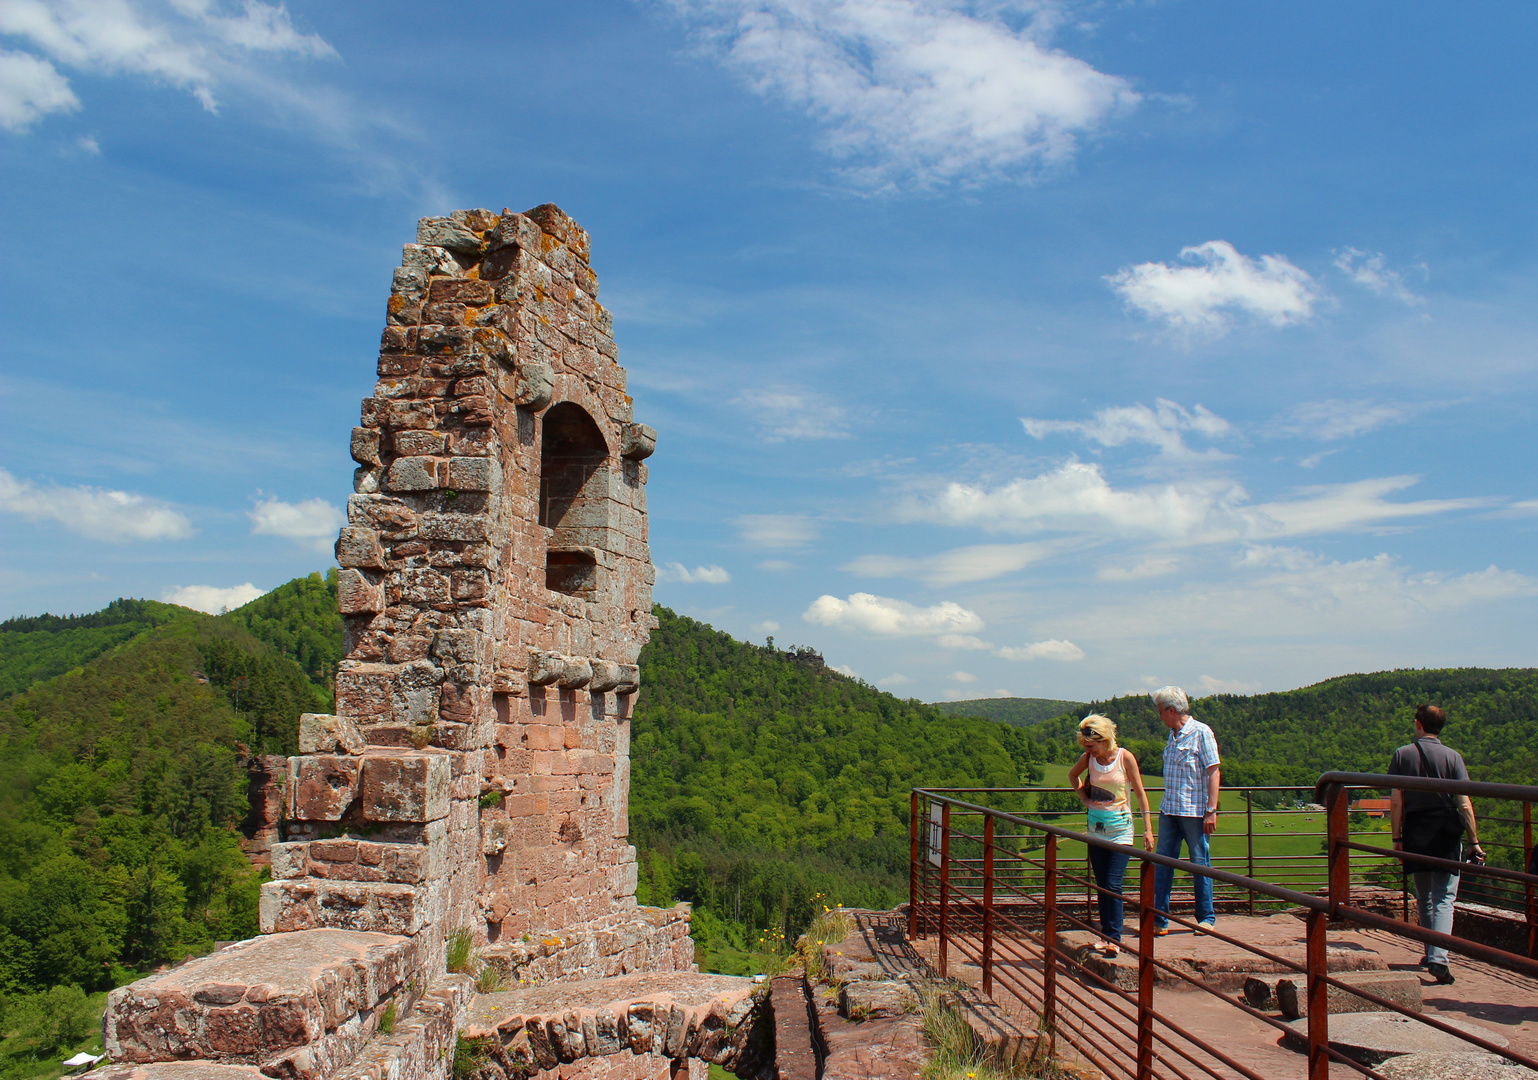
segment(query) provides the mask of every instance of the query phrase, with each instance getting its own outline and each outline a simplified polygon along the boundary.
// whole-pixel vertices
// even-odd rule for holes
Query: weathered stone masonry
[[[694,970],[687,909],[638,909],[636,862],[628,838],[629,726],[639,652],[653,626],[644,483],[656,434],[634,420],[607,313],[598,303],[586,232],[553,204],[518,213],[471,210],[423,220],[394,275],[374,390],[351,437],[355,489],[336,547],[348,654],[336,676],[336,716],[306,716],[283,779],[284,839],[270,846],[272,880],[262,888],[261,938],[113,993],[105,1022],[112,1061],[165,1077],[200,1075],[409,1080],[446,1074],[472,985],[444,968],[450,934],[468,929],[486,962],[514,985]],[[567,1078],[651,1076],[704,1045],[703,1037],[655,1043],[632,1038],[621,1055],[535,1061]]]

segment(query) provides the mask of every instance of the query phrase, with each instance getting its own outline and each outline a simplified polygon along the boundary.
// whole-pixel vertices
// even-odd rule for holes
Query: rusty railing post
[[[939,886],[940,890],[938,920],[938,970],[942,978],[948,977],[948,921],[950,866],[950,803],[943,803],[941,810],[941,837]]]
[[[1340,904],[1350,904],[1350,853],[1347,845],[1349,841],[1349,806],[1343,786],[1332,784],[1325,791],[1327,814],[1327,851],[1329,912],[1334,916]]]
[[[1155,868],[1153,863],[1143,859],[1140,872],[1137,1021],[1137,1055],[1136,1080],[1153,1080],[1153,1026],[1154,1018],[1153,999],[1155,968],[1153,960],[1155,921],[1154,907],[1155,897]]]
[[[1255,879],[1254,854],[1253,809],[1253,792],[1250,788],[1245,790],[1246,804],[1247,860],[1247,867],[1246,876]],[[1254,915],[1254,890],[1248,890],[1248,901],[1247,910],[1249,915]]]
[[[1527,924],[1527,950],[1529,958],[1538,958],[1538,912],[1535,912],[1535,888],[1533,882],[1528,882],[1523,884],[1525,889],[1525,908]],[[1533,846],[1532,803],[1524,801],[1523,810],[1524,839],[1523,844],[1523,870],[1529,873],[1533,863]]]
[[[993,978],[992,973],[993,960],[994,853],[995,819],[991,814],[985,818],[984,836],[983,887],[982,968],[982,993],[991,999]]]
[[[1307,914],[1306,973],[1308,1012],[1308,1080],[1329,1080],[1328,1028],[1328,1001],[1326,933],[1328,922],[1327,912],[1312,910]]]
[[[911,941],[918,936],[918,915],[919,897],[918,893],[920,837],[920,798],[917,788],[911,792],[910,815],[910,894],[907,935]]]
[[[1051,1038],[1055,1038],[1056,1021],[1057,925],[1057,836],[1049,832],[1046,837],[1044,868],[1043,995],[1043,1020]]]

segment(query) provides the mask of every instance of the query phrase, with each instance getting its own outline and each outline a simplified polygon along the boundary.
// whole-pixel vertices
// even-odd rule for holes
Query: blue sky
[[[0,229],[5,333],[0,353],[0,615],[93,610],[124,594],[218,608],[326,564],[352,476],[346,436],[369,389],[390,273],[422,214],[556,202],[586,226],[640,419],[660,430],[649,486],[658,600],[741,637],[816,645],[832,664],[897,693],[931,700],[1002,693],[1087,699],[1176,681],[1195,693],[1289,688],[1349,671],[1430,665],[1532,665],[1538,612],[1536,437],[1535,11],[1526,5],[1276,5],[898,0],[733,0],[365,6],[176,0],[0,0]]]

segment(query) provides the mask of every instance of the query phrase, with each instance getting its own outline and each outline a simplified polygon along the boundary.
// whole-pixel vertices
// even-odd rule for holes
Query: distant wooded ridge
[[[981,717],[1021,727],[1033,725],[1072,712],[1087,708],[1085,703],[1065,700],[1017,697],[993,697],[933,703],[933,707],[950,715]]]

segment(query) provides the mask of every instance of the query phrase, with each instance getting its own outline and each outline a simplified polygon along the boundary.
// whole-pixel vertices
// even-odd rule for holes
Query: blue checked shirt
[[[1162,795],[1160,813],[1173,816],[1204,817],[1208,809],[1207,770],[1220,761],[1217,743],[1211,728],[1189,717],[1179,732],[1171,731],[1168,736],[1163,758],[1165,790]]]

